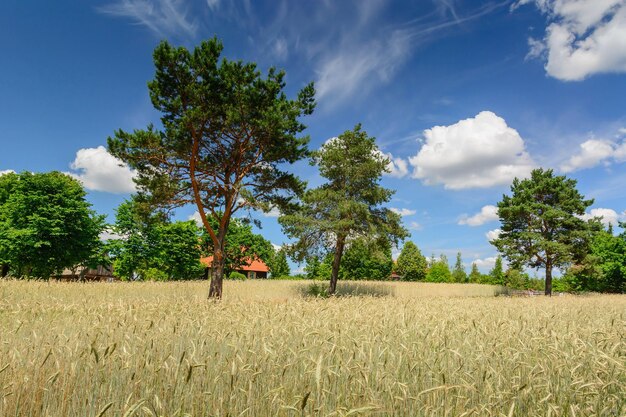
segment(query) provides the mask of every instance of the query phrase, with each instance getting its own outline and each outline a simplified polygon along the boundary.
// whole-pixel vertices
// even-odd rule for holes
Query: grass
[[[0,281],[0,416],[367,416],[623,416],[626,412],[626,296],[606,295],[519,298],[493,297],[493,287],[445,284],[384,283],[393,295],[325,298],[303,298],[298,294],[311,282],[269,281],[227,282],[223,302],[207,302],[208,283],[99,283],[89,284]]]

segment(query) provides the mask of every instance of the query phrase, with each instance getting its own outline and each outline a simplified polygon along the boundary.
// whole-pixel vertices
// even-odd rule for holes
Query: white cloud
[[[207,4],[210,9],[213,10],[217,9],[219,7],[220,1],[221,0],[207,0]]]
[[[100,241],[116,240],[121,239],[124,237],[120,235],[116,233],[115,233],[108,229],[105,229],[104,231],[100,233],[99,237]]]
[[[581,218],[585,220],[591,219],[595,217],[600,217],[602,223],[606,228],[610,223],[614,226],[618,226],[618,221],[624,220],[626,217],[624,214],[618,214],[615,210],[606,208],[595,208],[590,210],[590,212],[584,214]]]
[[[476,264],[479,270],[483,273],[487,273],[494,268],[496,262],[497,256],[488,257],[475,259],[471,262]],[[502,258],[502,265],[504,269],[508,268],[508,264],[506,260]]]
[[[202,221],[200,215],[198,211],[196,210],[193,214],[188,217],[188,220],[192,220],[195,221],[198,226],[203,227]]]
[[[621,143],[609,140],[591,139],[580,144],[580,149],[578,153],[569,158],[570,159],[559,167],[565,173],[567,173],[582,169],[593,167],[601,163],[608,165],[612,162],[621,162],[626,161],[626,140]]]
[[[100,12],[114,16],[130,18],[137,24],[143,25],[160,37],[176,36],[185,35],[191,37],[195,36],[197,29],[197,23],[189,19],[185,10],[186,2],[182,0],[120,0],[116,2],[99,8]],[[219,0],[207,0],[208,6],[212,8],[217,7]]]
[[[280,216],[281,214],[280,210],[276,207],[275,206],[271,207],[270,211],[266,212],[262,212],[263,216],[265,217],[276,218]]]
[[[15,173],[15,171],[10,169],[8,170],[0,170],[0,176],[3,175],[11,173]]]
[[[346,41],[332,50],[336,53],[325,55],[321,60],[320,67],[316,70],[317,76],[316,84],[317,99],[321,101],[328,99],[335,102],[343,101],[352,96],[358,91],[362,91],[365,86],[389,81],[399,66],[405,62],[409,55],[410,43],[401,31],[395,31],[385,37],[358,44]]]
[[[458,223],[460,225],[477,226],[482,225],[486,223],[494,221],[499,220],[498,211],[497,207],[492,205],[487,205],[482,207],[480,212],[472,216],[462,215]]]
[[[287,42],[285,38],[280,37],[275,40],[273,44],[272,51],[275,58],[282,61],[286,60],[288,55],[288,46]]]
[[[276,251],[280,251],[282,249],[282,245],[279,245],[272,242],[271,244],[274,250]]]
[[[135,175],[133,171],[124,163],[110,154],[102,145],[96,148],[90,148],[80,149],[76,154],[75,160],[70,164],[70,168],[78,172],[67,173],[82,182],[85,187],[90,190],[114,193],[131,193],[137,191],[133,179]]]
[[[416,211],[411,209],[405,208],[390,208],[391,211],[402,216],[408,216],[413,215],[417,212]]]
[[[423,227],[420,223],[413,221],[409,224],[408,228],[411,230],[418,231],[423,229]]]
[[[530,39],[530,57],[546,56],[545,69],[550,76],[566,81],[577,81],[598,73],[626,72],[626,2],[622,0],[521,0],[513,5],[512,10],[524,4],[533,3],[547,16],[550,23],[542,40]]]
[[[487,232],[485,235],[490,242],[498,238],[501,232],[501,229],[495,229]]]
[[[485,188],[493,186],[509,184],[515,177],[526,177],[534,167],[534,162],[526,151],[524,142],[517,131],[507,126],[504,119],[489,111],[484,111],[472,118],[466,119],[449,126],[436,126],[424,131],[425,143],[417,154],[408,160],[414,168],[413,177],[421,179],[426,185],[443,184],[446,189]]]
[[[494,257],[488,257],[481,259],[475,259],[471,262],[476,264],[479,269],[483,270],[487,270],[492,269],[495,265],[496,259],[495,255]]]
[[[387,175],[391,177],[400,178],[405,177],[408,173],[408,166],[407,161],[399,157],[394,157],[389,153],[384,155],[389,158],[390,161],[387,167],[390,172]]]

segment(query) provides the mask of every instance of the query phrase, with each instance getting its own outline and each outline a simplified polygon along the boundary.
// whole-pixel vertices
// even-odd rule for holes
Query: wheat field
[[[300,294],[304,282],[279,281],[226,282],[222,302],[207,302],[207,282],[161,283],[56,283],[0,281],[0,416],[474,416],[626,416],[626,296],[608,295],[514,298],[493,296],[493,287],[474,285],[404,283],[363,284],[385,286],[389,295],[341,297],[330,299],[303,298]]]

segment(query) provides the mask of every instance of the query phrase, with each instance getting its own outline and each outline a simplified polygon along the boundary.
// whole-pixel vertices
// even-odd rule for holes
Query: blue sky
[[[132,192],[132,172],[119,168],[103,147],[114,130],[142,128],[160,118],[150,104],[146,84],[153,76],[152,50],[163,39],[189,48],[214,35],[223,41],[227,58],[257,62],[263,72],[272,65],[287,70],[287,92],[292,95],[312,80],[316,84],[318,104],[315,114],[305,119],[313,148],[359,123],[392,159],[392,173],[384,177],[383,184],[398,191],[389,206],[400,211],[413,240],[425,255],[445,253],[451,260],[459,249],[468,268],[473,260],[485,271],[491,267],[496,252],[487,239],[496,234],[499,224],[493,207],[509,189],[513,176],[524,177],[534,167],[552,168],[578,180],[580,192],[596,200],[589,215],[602,215],[606,223],[625,219],[626,201],[626,0],[417,1],[359,0],[330,1],[169,0],[29,1],[8,0],[0,3],[0,171],[68,171],[82,180],[95,209],[113,219],[113,209]],[[262,233],[276,245],[285,241],[275,217],[253,213],[264,223]],[[321,182],[315,169],[302,162],[294,168],[314,187]],[[181,210],[179,218],[189,218],[194,209]]]

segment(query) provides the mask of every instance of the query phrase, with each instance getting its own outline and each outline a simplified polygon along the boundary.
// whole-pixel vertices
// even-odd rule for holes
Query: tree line
[[[379,184],[390,162],[359,124],[311,152],[301,118],[312,114],[316,105],[314,84],[305,85],[292,100],[286,96],[285,72],[270,68],[264,77],[254,64],[221,58],[223,44],[215,38],[203,42],[192,51],[163,42],[154,50],[155,77],[147,84],[153,106],[161,113],[160,128],[151,125],[131,132],[119,130],[107,139],[108,151],[136,171],[137,194],[119,208],[112,231],[122,237],[107,246],[106,254],[112,258],[118,273],[128,278],[173,279],[198,275],[198,257],[204,252],[212,254],[209,297],[221,299],[224,278],[250,256],[265,257],[274,269],[285,269],[287,253],[296,261],[307,262],[307,274],[329,276],[329,294],[334,294],[339,277],[382,279],[392,272],[391,250],[409,236],[398,214],[386,207],[394,192]],[[539,168],[527,179],[514,179],[510,196],[506,194],[498,205],[502,233],[492,242],[511,267],[505,274],[499,259],[499,269],[489,274],[489,283],[506,283],[505,275],[524,281],[523,267],[545,269],[545,293],[552,294],[552,269],[566,269],[573,289],[624,291],[624,236],[602,230],[597,219],[586,221],[581,218],[593,201],[585,199],[576,189],[576,181]],[[37,174],[21,173],[5,175],[0,183],[0,263],[4,275],[10,270],[17,275],[48,276],[63,267],[101,262],[103,251],[98,237],[104,228],[104,218],[91,211],[81,186],[63,173]],[[427,262],[408,242],[400,256],[396,272],[405,279],[444,282],[481,281],[476,267],[467,276],[458,258],[452,272],[444,256]],[[252,233],[250,225],[236,217],[242,210],[280,211],[279,224],[292,243],[275,255],[270,243]],[[288,169],[291,164],[305,160],[317,167],[325,183],[313,189]],[[199,214],[201,229],[190,222],[170,222],[169,215],[174,209],[192,205]],[[64,215],[73,228],[63,230]],[[62,199],[59,209],[51,208]]]

